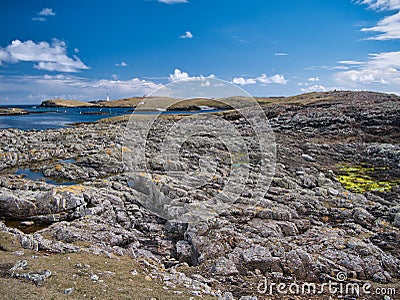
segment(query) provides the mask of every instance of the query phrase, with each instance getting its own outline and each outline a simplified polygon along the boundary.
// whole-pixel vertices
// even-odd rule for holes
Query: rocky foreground
[[[244,192],[238,200],[219,216],[196,224],[174,223],[158,217],[141,205],[141,191],[129,186],[122,162],[123,151],[128,151],[122,140],[126,123],[123,119],[82,125],[72,128],[31,132],[12,129],[0,131],[0,216],[4,219],[0,224],[0,262],[1,290],[17,282],[23,289],[28,282],[36,283],[35,289],[53,289],[52,297],[79,299],[85,298],[88,290],[113,290],[127,299],[146,299],[150,295],[162,299],[179,299],[217,297],[224,299],[284,299],[275,289],[271,295],[262,290],[264,282],[283,283],[303,282],[320,284],[328,281],[372,285],[371,293],[337,293],[333,295],[326,291],[323,295],[292,293],[291,298],[317,299],[342,296],[364,299],[396,299],[396,295],[377,295],[376,288],[391,288],[400,295],[400,98],[392,95],[363,92],[330,92],[299,97],[296,104],[262,104],[275,135],[276,149],[276,170],[268,192],[257,206],[247,205],[252,195]],[[199,193],[193,193],[188,186],[179,186],[161,170],[156,183],[164,194],[172,198],[203,200],[214,195],[229,174],[223,146],[210,140],[201,148],[198,141],[186,144],[185,153],[176,164],[196,170],[203,147],[216,149],[221,152],[217,177]],[[136,265],[135,270],[127,269],[124,279],[128,281],[139,274],[154,288],[153,293],[148,291],[144,294],[123,294],[127,282],[111,283],[116,272],[128,264]],[[54,264],[35,265],[35,260],[45,256],[64,258],[68,257],[76,263],[75,270],[60,283],[54,276],[60,266]],[[27,168],[57,182],[35,181],[14,174],[17,168]],[[94,253],[114,267],[102,272],[84,265]],[[227,112],[221,116],[244,128],[245,122],[237,112]],[[166,131],[176,122],[175,118],[160,118],[157,125],[159,132]],[[76,277],[85,278],[92,284],[91,288],[76,287]],[[149,138],[150,147],[157,149],[158,136]],[[149,157],[151,167],[157,171],[157,156]],[[98,299],[117,298],[115,294],[104,292]],[[131,292],[142,288],[141,283],[136,283]],[[38,269],[28,268],[31,263]]]

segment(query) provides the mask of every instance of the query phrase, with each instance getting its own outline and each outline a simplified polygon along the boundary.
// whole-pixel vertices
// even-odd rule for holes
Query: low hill
[[[41,103],[40,107],[91,107],[95,106],[94,104],[87,102],[75,100],[51,99],[53,100],[46,100]]]
[[[146,109],[155,109],[162,107],[168,107],[168,110],[199,110],[204,107],[212,107],[218,109],[224,109],[229,108],[226,102],[235,104],[239,103],[242,105],[246,103],[246,97],[238,96],[232,96],[232,97],[216,99],[206,98],[181,99],[165,97],[135,97],[109,101],[96,101],[88,102],[73,100],[63,100],[59,99],[42,101],[41,107],[131,107],[133,108],[144,102],[146,103]],[[332,91],[330,92],[316,92],[287,97],[256,97],[255,100],[261,105],[287,104],[296,105],[306,105],[319,102],[344,101],[353,101],[367,99],[370,101],[380,101],[390,99],[400,99],[397,95],[362,91],[361,92],[345,91]]]
[[[20,115],[27,114],[29,113],[25,110],[20,108],[0,108],[0,116],[16,115]]]

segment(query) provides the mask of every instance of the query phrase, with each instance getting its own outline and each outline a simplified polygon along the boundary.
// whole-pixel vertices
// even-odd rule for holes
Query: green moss
[[[339,174],[337,178],[345,188],[354,192],[359,193],[363,193],[371,191],[375,191],[384,192],[389,190],[393,187],[398,185],[400,182],[398,179],[394,180],[381,180],[380,175],[384,172],[389,170],[385,167],[369,167],[364,164],[360,165],[338,165],[339,170]]]

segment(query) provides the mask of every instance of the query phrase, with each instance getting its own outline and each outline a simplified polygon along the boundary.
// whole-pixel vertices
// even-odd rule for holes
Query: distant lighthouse
[[[110,101],[109,98],[109,94],[107,92],[106,97],[106,101],[109,102]]]

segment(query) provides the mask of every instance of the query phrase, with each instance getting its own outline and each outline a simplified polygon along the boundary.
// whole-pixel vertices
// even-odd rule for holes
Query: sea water
[[[25,130],[40,130],[60,128],[71,126],[75,123],[86,122],[94,122],[101,119],[109,117],[113,117],[132,113],[132,108],[128,107],[124,108],[107,108],[103,107],[75,108],[65,108],[39,107],[31,105],[21,105],[17,106],[6,106],[10,108],[19,108],[27,110],[31,114],[23,115],[0,116],[0,129],[15,128]],[[163,114],[192,114],[212,112],[217,112],[220,110],[206,109],[208,110],[190,111],[167,111],[161,113]],[[141,111],[135,113],[144,114],[161,114],[157,111]]]

